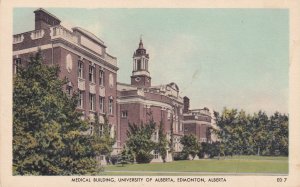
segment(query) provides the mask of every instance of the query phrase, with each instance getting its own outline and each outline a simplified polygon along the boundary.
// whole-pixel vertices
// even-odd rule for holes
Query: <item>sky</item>
[[[224,107],[242,109],[249,113],[257,112],[261,110],[271,114],[277,111],[288,114],[289,44],[289,15],[287,9],[144,9],[85,9],[47,8],[45,9],[60,19],[65,27],[70,28],[77,26],[81,27],[91,32],[104,41],[107,46],[107,52],[118,58],[118,82],[129,83],[132,70],[132,55],[137,48],[141,35],[145,47],[150,56],[149,65],[150,74],[152,78],[152,86],[174,82],[179,86],[181,96],[190,97],[191,109],[206,107],[221,112]],[[34,30],[34,8],[14,8],[13,29],[14,34]]]

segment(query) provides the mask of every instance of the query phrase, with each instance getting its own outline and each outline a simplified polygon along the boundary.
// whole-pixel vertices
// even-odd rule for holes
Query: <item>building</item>
[[[169,140],[171,137],[171,131],[173,130],[174,151],[181,151],[182,148],[179,142],[180,138],[183,134],[182,118],[183,116],[183,101],[179,94],[179,87],[174,83],[164,85],[152,86],[151,83],[151,78],[149,70],[150,61],[149,60],[149,55],[143,45],[142,38],[133,56],[132,68],[133,67],[131,79],[131,84],[117,83],[117,88],[118,94],[117,98],[119,118],[118,125],[119,123],[118,136],[118,140],[121,147],[125,144],[127,137],[128,123],[134,123],[136,124],[147,123],[152,117],[157,126],[157,131],[153,138],[154,141],[158,141],[158,127],[161,121],[164,126],[164,130]],[[162,161],[159,155],[159,153],[154,150],[153,152],[154,156],[153,162],[157,162]],[[167,160],[171,161],[171,156],[168,152]]]
[[[190,102],[190,101],[188,97],[183,97],[184,103],[184,107],[183,122],[184,134],[188,135],[191,134],[195,136],[199,142],[210,142],[212,141],[210,129],[213,126],[211,125],[212,119],[211,114],[208,108],[198,109],[189,110]]]
[[[60,69],[59,77],[62,79],[67,78],[68,82],[64,89],[70,96],[75,91],[79,93],[79,100],[77,109],[83,113],[83,117],[90,122],[90,128],[87,134],[92,134],[96,116],[97,114],[100,123],[104,123],[104,116],[106,115],[111,126],[111,137],[116,136],[116,141],[113,154],[119,154],[127,140],[127,132],[129,123],[133,123],[137,124],[146,123],[152,118],[157,126],[156,132],[152,137],[154,141],[158,141],[158,128],[161,121],[164,126],[164,132],[169,140],[173,139],[173,148],[175,152],[179,152],[183,149],[179,139],[185,134],[194,134],[200,142],[210,141],[207,130],[211,122],[210,114],[208,109],[189,110],[189,99],[186,97],[182,98],[179,94],[179,88],[176,83],[171,83],[163,85],[157,85],[153,86],[151,83],[151,76],[149,71],[150,59],[141,39],[133,55],[132,67],[131,84],[117,82],[117,59],[106,52],[107,47],[103,41],[93,34],[80,27],[75,27],[70,30],[63,27],[60,20],[55,16],[41,8],[34,11],[35,17],[35,26],[34,30],[14,35],[13,38],[13,70],[15,74],[19,66],[26,66],[29,57],[40,49],[42,53],[45,64],[52,65],[59,65]],[[153,150],[154,157],[153,162],[158,162],[163,161],[157,151]],[[167,157],[167,161],[171,161],[172,157],[168,152]],[[106,159],[100,158],[103,162]]]
[[[99,115],[99,122],[105,121],[103,117],[106,113],[112,129],[111,135],[114,136],[114,132],[117,127],[117,107],[116,103],[117,93],[117,59],[106,52],[107,47],[102,40],[83,28],[75,27],[69,30],[60,25],[61,21],[55,16],[43,9],[38,9],[34,11],[35,17],[35,26],[34,30],[14,35],[13,38],[13,69],[15,74],[18,66],[26,64],[30,56],[40,48],[42,53],[45,64],[52,65],[59,65],[60,71],[59,78],[67,78],[68,82],[64,89],[68,94],[72,94],[75,90],[79,92],[79,97],[78,110],[84,114],[84,118],[89,120],[91,124],[89,133],[93,133],[93,124],[95,119],[95,115]]]

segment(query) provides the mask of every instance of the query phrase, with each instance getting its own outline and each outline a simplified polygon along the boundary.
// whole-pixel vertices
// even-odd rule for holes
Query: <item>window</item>
[[[83,91],[79,91],[79,95],[78,106],[79,108],[83,108],[84,98],[84,92]]]
[[[114,85],[114,79],[113,74],[109,74],[109,86],[112,88]]]
[[[100,95],[99,100],[100,112],[103,113],[104,113],[104,97],[101,97]]]
[[[99,72],[99,85],[104,86],[104,72],[105,71],[101,70]]]
[[[93,94],[89,94],[89,98],[90,108],[91,111],[95,111],[95,95]]]
[[[90,136],[91,135],[93,134],[94,126],[93,128],[93,123],[90,123],[89,132]]]
[[[84,70],[83,62],[82,61],[78,61],[78,76],[79,78],[83,78],[83,74]]]
[[[154,150],[154,159],[158,159],[159,158],[159,154],[158,150]]]
[[[15,59],[14,60],[14,73],[18,73],[19,68],[21,65],[21,58],[17,58]]]
[[[100,125],[99,128],[99,136],[102,136],[104,132],[103,125]]]
[[[141,59],[137,60],[137,70],[141,70],[141,60],[139,60]]]
[[[67,94],[70,96],[72,96],[72,90],[73,90],[72,86],[67,85]]]
[[[109,104],[108,102],[109,106],[109,114],[112,115],[113,113],[113,99],[109,99]]]
[[[91,65],[89,67],[89,81],[94,83],[95,81],[94,75],[95,73],[94,74],[95,68],[95,67]]]
[[[121,116],[123,118],[127,118],[128,116],[128,112],[126,111],[122,111]]]

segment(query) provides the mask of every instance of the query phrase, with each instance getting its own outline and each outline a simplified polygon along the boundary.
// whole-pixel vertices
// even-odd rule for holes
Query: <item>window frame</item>
[[[99,84],[100,86],[104,86],[104,72],[101,68],[99,71]]]
[[[89,110],[91,111],[95,111],[95,94],[89,93]]]
[[[100,113],[104,113],[105,111],[105,106],[104,108],[105,104],[105,97],[103,97],[99,96],[99,109]]]
[[[89,65],[89,80],[91,83],[95,83],[95,67],[93,65]]]
[[[84,75],[84,64],[82,60],[78,60],[78,78],[79,78],[83,79]]]
[[[109,115],[113,115],[113,107],[114,109],[113,104],[113,100],[114,99],[110,98],[108,100],[108,111]]]
[[[128,116],[128,112],[129,111],[125,110],[121,112],[121,117],[123,118],[127,118]]]
[[[78,106],[77,104],[78,108],[83,109],[84,103],[84,91],[79,90],[79,92],[78,97],[79,95]]]

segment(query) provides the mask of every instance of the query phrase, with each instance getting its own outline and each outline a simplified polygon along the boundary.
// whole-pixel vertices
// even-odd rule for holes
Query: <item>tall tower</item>
[[[142,38],[140,38],[140,41],[138,49],[134,52],[133,57],[133,69],[131,79],[131,85],[133,85],[139,87],[150,87],[151,85],[151,79],[150,74],[148,70],[149,54],[146,53],[146,49],[143,46]]]

